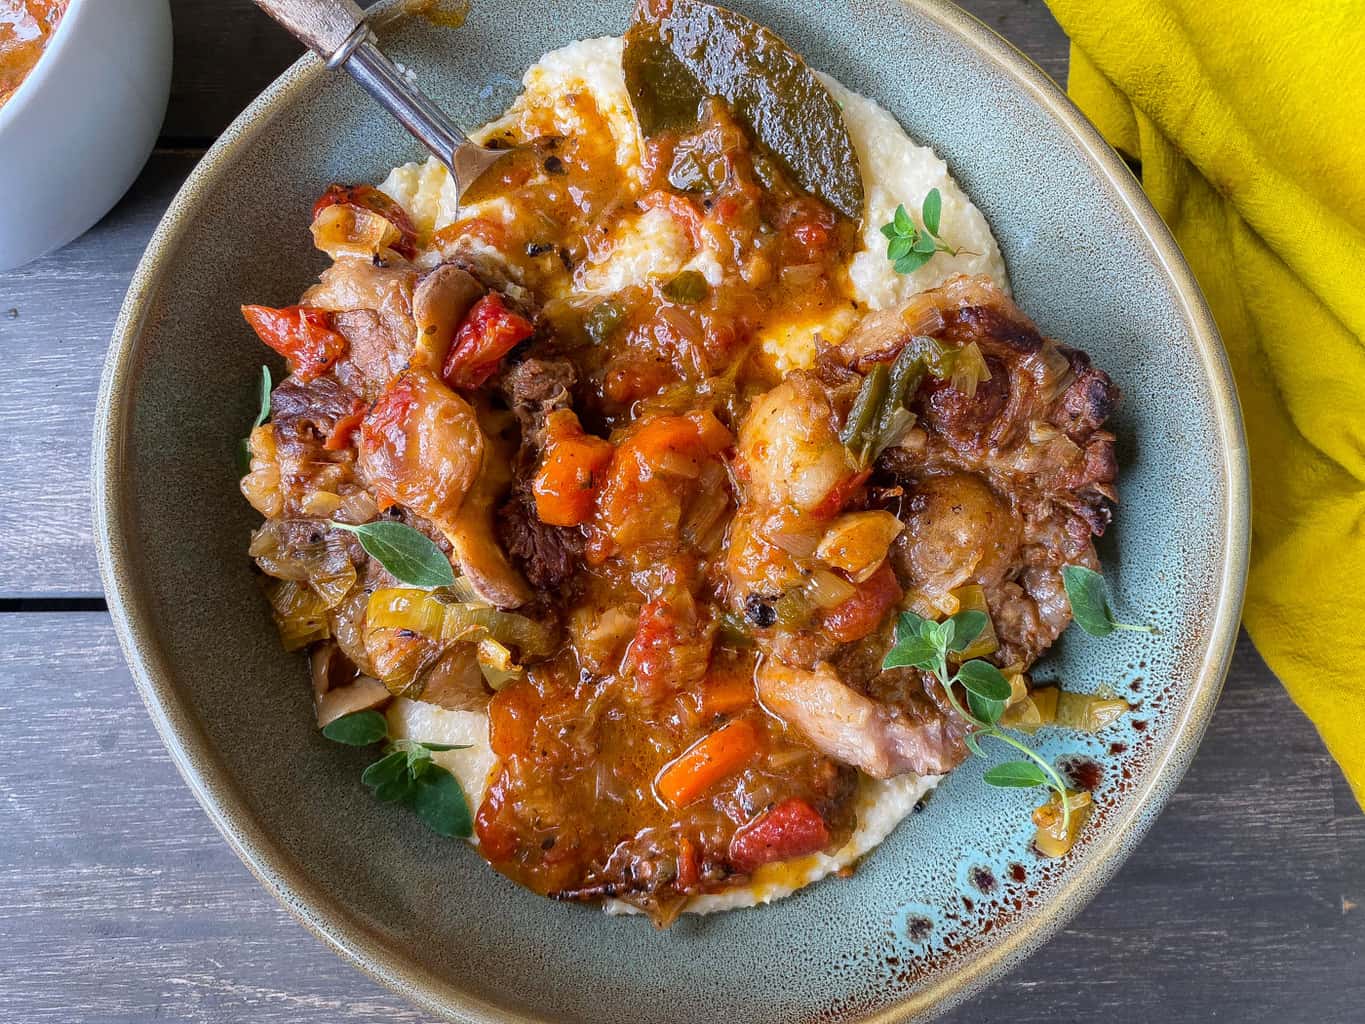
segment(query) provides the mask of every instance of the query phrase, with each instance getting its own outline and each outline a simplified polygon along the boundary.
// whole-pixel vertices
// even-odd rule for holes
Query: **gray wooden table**
[[[268,897],[222,842],[172,767],[135,693],[104,610],[91,537],[88,446],[99,373],[112,323],[134,266],[170,198],[213,138],[296,54],[295,47],[243,0],[172,0],[176,23],[174,90],[160,147],[125,200],[88,235],[57,254],[0,279],[0,471],[7,498],[0,504],[0,1022],[53,1022],[417,1022],[425,1017],[336,958]],[[1365,902],[1365,820],[1317,737],[1244,637],[1211,730],[1188,776],[1148,838],[1103,894],[1060,936],[1001,983],[948,1017],[953,1022],[1184,1022],[1365,1022]],[[1066,75],[1066,41],[1039,0],[973,0],[965,4],[1060,80]]]

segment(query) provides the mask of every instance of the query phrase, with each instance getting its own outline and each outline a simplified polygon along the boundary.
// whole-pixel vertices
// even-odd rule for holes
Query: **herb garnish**
[[[261,365],[260,397],[258,414],[252,426],[252,431],[264,424],[270,415],[272,383],[272,377],[267,365]],[[238,446],[238,463],[241,476],[245,476],[250,470],[250,456],[249,437],[240,440]]]
[[[409,807],[434,831],[443,836],[467,838],[472,834],[472,816],[466,796],[456,776],[430,759],[432,752],[465,749],[467,745],[449,745],[398,739],[386,743],[383,757],[369,765],[362,774],[361,780],[382,802],[402,804]],[[361,746],[387,739],[387,721],[379,711],[370,710],[352,713],[335,720],[323,729],[323,735],[332,740],[354,746]]]
[[[925,197],[921,209],[922,230],[917,227],[903,204],[898,205],[892,221],[882,226],[881,232],[888,240],[887,258],[893,262],[896,273],[907,274],[923,266],[939,251],[952,256],[958,254],[959,250],[947,244],[939,235],[942,202],[939,190],[934,187]]]
[[[1063,582],[1075,621],[1084,631],[1093,636],[1105,637],[1117,630],[1156,633],[1155,628],[1147,625],[1130,624],[1117,621],[1109,606],[1104,579],[1100,573],[1079,565],[1065,565],[1062,570]]]
[[[378,521],[356,525],[332,521],[330,525],[357,535],[364,550],[381,563],[384,568],[399,581],[409,586],[424,589],[433,589],[452,586],[456,579],[448,559],[431,539],[411,526],[393,521]]]
[[[1013,690],[998,668],[985,660],[973,659],[962,662],[955,673],[949,672],[949,655],[965,651],[986,627],[988,616],[979,610],[965,610],[939,623],[908,611],[901,613],[896,628],[896,643],[884,660],[882,668],[913,667],[935,675],[952,706],[974,729],[963,738],[971,751],[981,757],[980,740],[993,737],[1023,753],[1029,760],[1006,762],[985,772],[982,780],[993,786],[1016,788],[1046,786],[1058,792],[1063,815],[1062,832],[1067,833],[1071,819],[1067,788],[1061,776],[1049,762],[1018,739],[1005,733],[998,724]],[[954,692],[953,684],[961,684],[966,693],[968,708],[964,708]]]
[[[336,719],[323,728],[322,732],[325,737],[336,742],[353,746],[366,746],[387,738],[387,721],[379,711],[368,710],[351,713]]]

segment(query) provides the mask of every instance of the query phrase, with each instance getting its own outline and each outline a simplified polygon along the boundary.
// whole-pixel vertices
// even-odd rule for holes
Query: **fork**
[[[328,68],[342,67],[382,106],[451,170],[459,197],[491,166],[510,151],[494,150],[474,143],[377,47],[377,39],[365,21],[365,14],[353,0],[255,0],[258,6],[324,60]]]

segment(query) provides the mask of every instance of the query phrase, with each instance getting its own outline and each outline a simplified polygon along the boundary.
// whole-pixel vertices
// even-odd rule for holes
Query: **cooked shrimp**
[[[856,472],[854,460],[838,436],[835,417],[828,396],[817,380],[802,374],[792,374],[775,388],[754,401],[740,428],[736,464],[749,503],[762,506],[790,506],[807,512],[818,508],[833,490]]]

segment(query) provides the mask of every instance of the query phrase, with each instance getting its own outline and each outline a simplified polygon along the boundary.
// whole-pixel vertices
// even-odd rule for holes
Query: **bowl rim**
[[[364,923],[307,876],[253,817],[235,782],[215,764],[213,750],[193,708],[173,688],[170,662],[160,645],[145,589],[137,585],[140,562],[124,466],[138,341],[159,285],[160,269],[172,259],[199,207],[199,192],[271,116],[288,108],[326,72],[320,60],[308,53],[289,68],[236,118],[186,180],[157,228],[135,272],[111,339],[96,408],[92,454],[94,519],[101,576],[115,629],[140,695],[179,772],[225,839],[265,888],[317,937],[367,974],[429,1012],[473,1024],[542,1024],[538,1019],[498,1006],[408,961],[401,946]],[[1175,240],[1120,157],[1042,69],[981,21],[946,0],[899,0],[979,52],[1070,134],[1093,172],[1113,189],[1125,213],[1137,225],[1176,293],[1210,389],[1212,410],[1224,460],[1223,556],[1205,649],[1190,687],[1189,698],[1165,748],[1156,752],[1146,782],[1134,791],[1132,811],[1093,842],[1086,864],[1031,919],[958,971],[863,1019],[863,1024],[900,1024],[937,1015],[971,996],[1051,938],[1101,889],[1148,828],[1191,762],[1219,696],[1237,637],[1250,548],[1250,474],[1242,415],[1228,358],[1203,295]],[[385,0],[370,11],[382,19],[403,15],[405,0]]]
[[[60,61],[61,55],[68,48],[69,40],[76,30],[70,27],[80,16],[87,4],[87,0],[70,0],[50,39],[32,68],[8,99],[0,107],[0,136],[2,136],[7,124],[19,118],[23,108],[42,88],[45,81],[53,74],[51,67]]]

